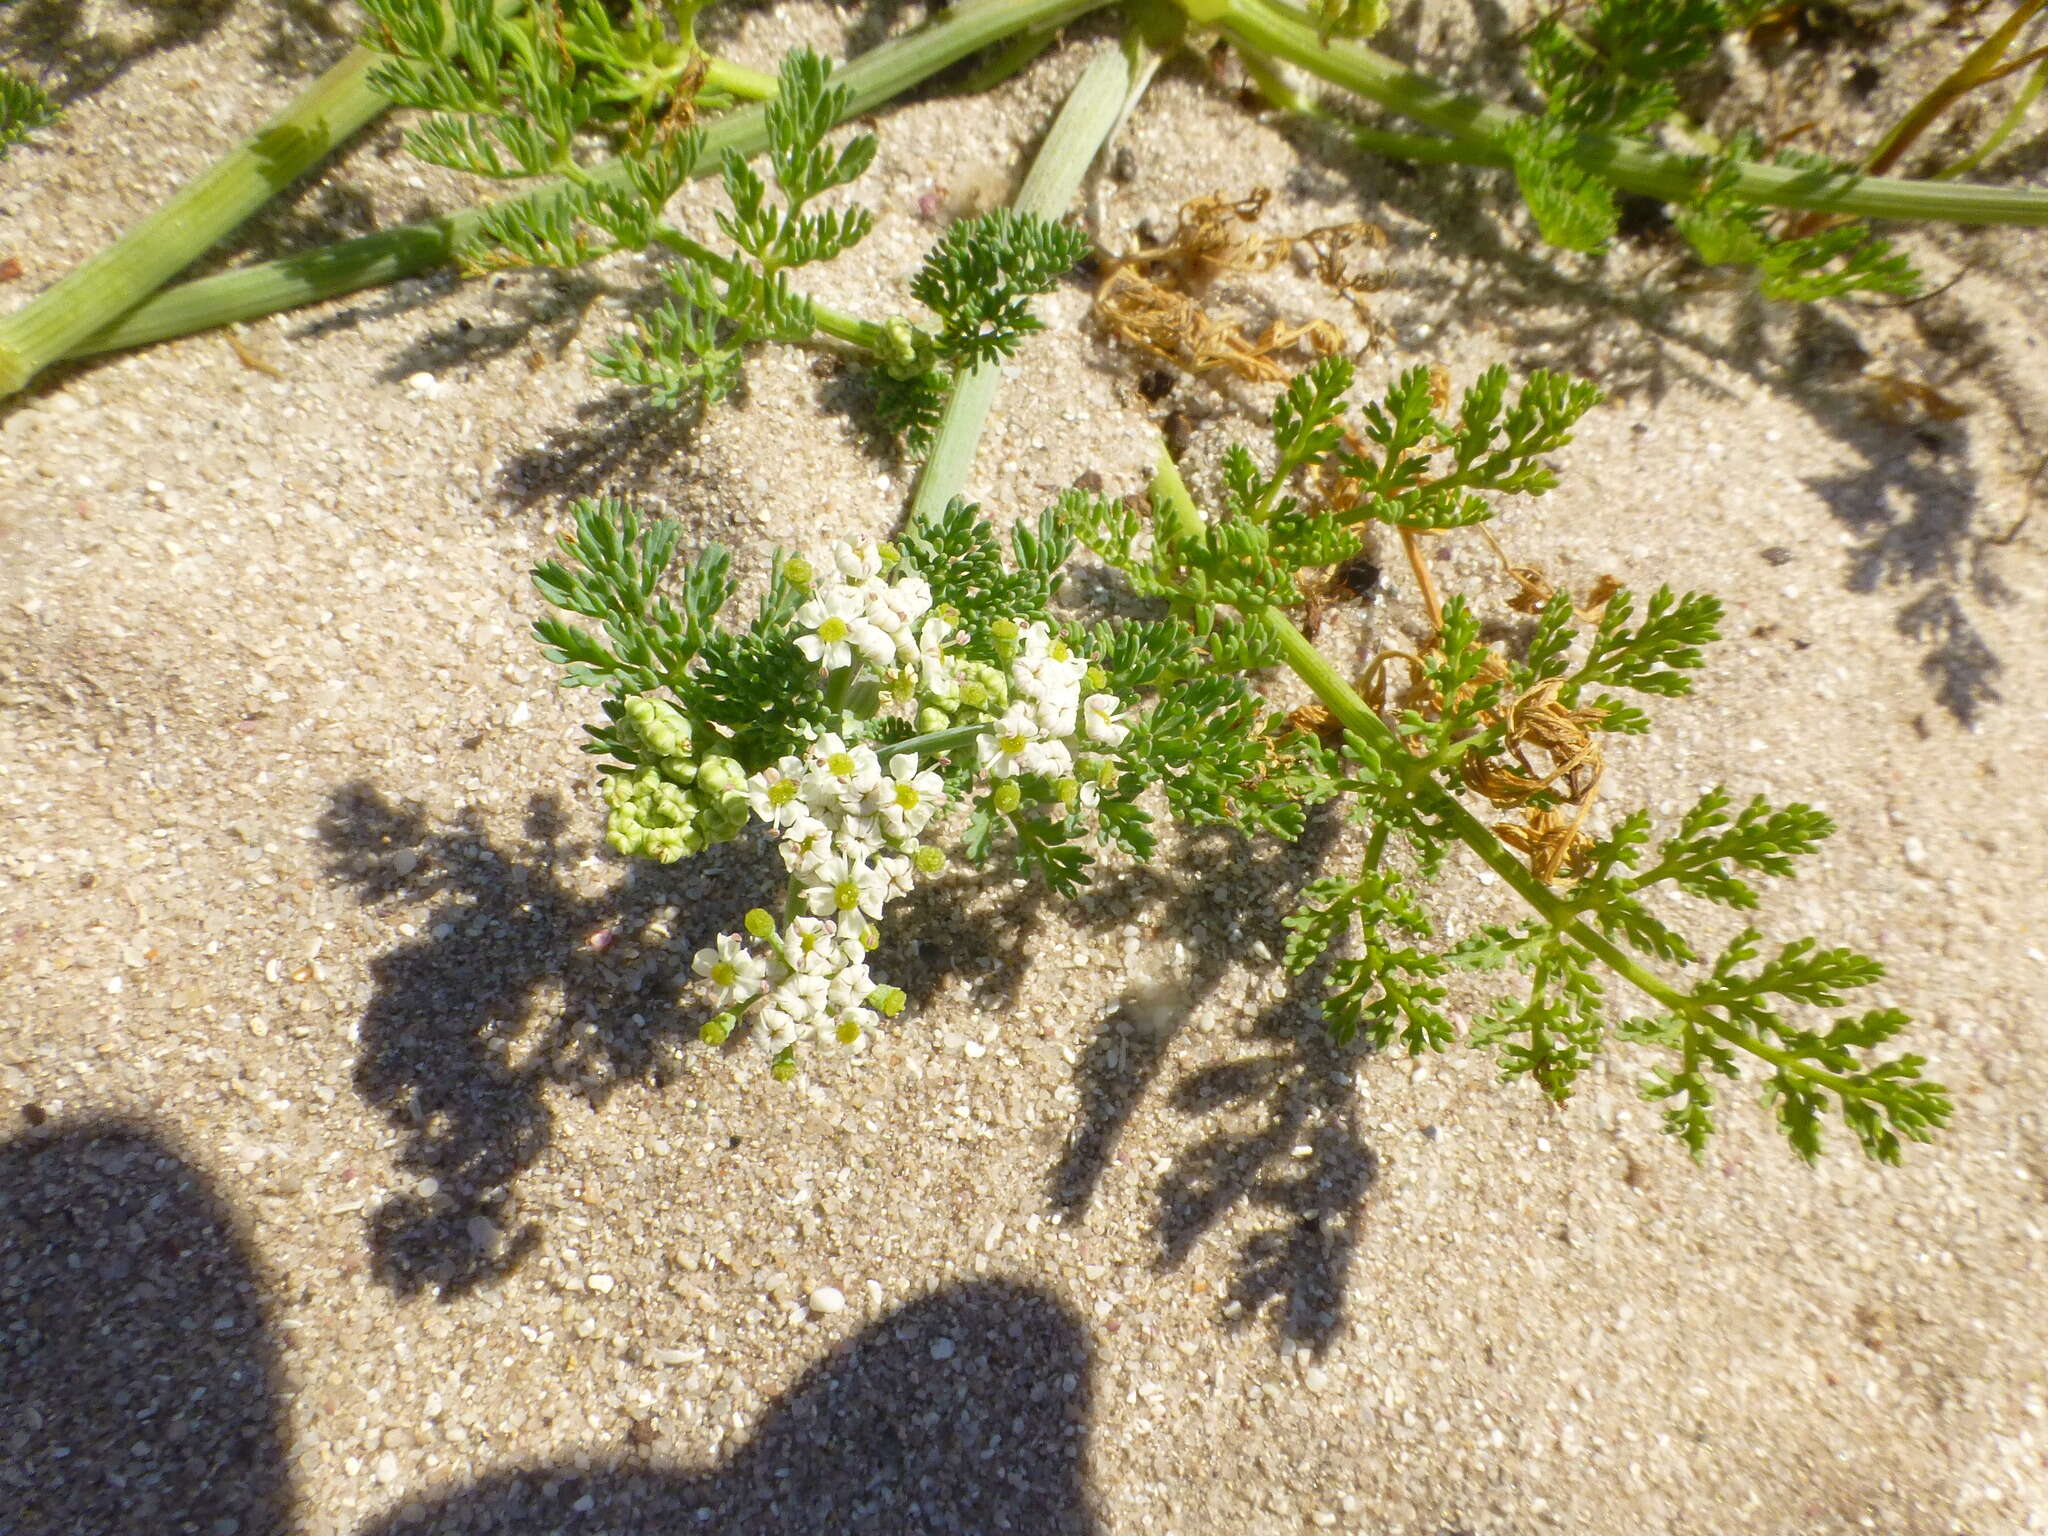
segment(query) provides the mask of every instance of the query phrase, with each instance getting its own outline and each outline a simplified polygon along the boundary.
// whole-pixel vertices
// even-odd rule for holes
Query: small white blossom
[[[865,615],[865,605],[858,593],[839,588],[829,588],[821,591],[797,610],[794,619],[798,626],[809,632],[796,639],[797,648],[808,660],[828,671],[851,665],[857,649],[863,649],[861,633],[872,628]]]
[[[848,541],[842,540],[835,543],[833,549],[834,566],[841,578],[848,583],[864,583],[880,577],[882,570],[882,562],[879,546],[872,540]]]
[[[889,838],[897,842],[914,839],[922,833],[943,803],[944,787],[938,773],[928,769],[920,772],[915,758],[906,752],[891,758],[887,777],[878,780],[869,802],[882,829]]]
[[[810,912],[820,918],[860,913],[872,918],[879,918],[889,894],[889,884],[885,875],[876,867],[844,854],[834,854],[818,862],[809,872],[811,883],[802,891],[802,899]]]
[[[719,1005],[727,1006],[750,998],[758,992],[766,974],[766,964],[735,934],[722,934],[715,940],[715,948],[701,949],[694,958],[692,968],[696,975],[707,978],[719,988]]]
[[[755,815],[771,826],[780,829],[788,828],[807,813],[802,794],[803,764],[792,755],[748,778],[746,789],[748,802]]]
[[[1087,740],[1110,748],[1119,745],[1129,735],[1129,728],[1117,718],[1121,708],[1120,700],[1105,692],[1089,695],[1083,706],[1083,723]]]
[[[981,766],[993,778],[1007,778],[1031,771],[1027,756],[1039,738],[1039,723],[1035,711],[1025,704],[1014,705],[998,720],[990,731],[977,739],[977,752]]]
[[[863,803],[881,779],[881,768],[874,751],[864,745],[848,748],[837,734],[828,733],[820,737],[810,750],[803,794],[814,815],[833,824],[848,816],[863,815]]]

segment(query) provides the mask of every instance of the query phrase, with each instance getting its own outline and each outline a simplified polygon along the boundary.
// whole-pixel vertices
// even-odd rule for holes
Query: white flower
[[[820,1022],[829,1016],[829,982],[825,977],[809,973],[796,973],[771,991],[754,1017],[755,1039],[772,1056],[814,1034]]]
[[[864,960],[849,962],[832,980],[828,994],[828,1006],[836,1010],[865,1005],[866,999],[876,991],[876,984]]]
[[[878,578],[882,571],[882,562],[879,546],[872,540],[850,541],[840,540],[833,547],[834,566],[843,580],[849,583],[864,583]]]
[[[786,756],[775,764],[748,778],[746,790],[748,802],[755,815],[768,824],[779,829],[789,828],[807,813],[802,796],[803,765],[796,757]]]
[[[828,978],[843,967],[843,956],[835,940],[836,932],[834,924],[812,917],[798,917],[789,924],[783,933],[785,962],[783,968],[788,974],[809,974]]]
[[[869,800],[882,829],[890,839],[899,842],[915,838],[924,830],[943,803],[944,785],[936,772],[928,769],[920,772],[915,758],[907,753],[899,753],[890,760],[888,776],[878,780]]]
[[[1042,735],[1051,738],[1065,738],[1075,734],[1080,704],[1078,690],[1070,688],[1056,694],[1040,698],[1035,701],[1035,710]]]
[[[1115,748],[1129,735],[1129,727],[1117,719],[1121,706],[1119,699],[1105,693],[1089,695],[1082,707],[1083,725],[1088,741]]]
[[[802,900],[813,915],[820,918],[858,913],[879,919],[889,894],[888,880],[880,870],[856,858],[841,854],[834,854],[818,862],[809,873],[810,884],[802,891]]]
[[[906,573],[891,584],[872,584],[867,590],[866,616],[873,625],[889,634],[900,650],[910,643],[915,624],[928,613],[932,605],[931,590],[924,577]]]
[[[798,609],[794,617],[795,623],[809,632],[796,641],[797,647],[807,659],[827,670],[834,670],[851,664],[854,653],[854,625],[866,626],[864,605],[859,595],[839,588],[821,591]]]
[[[1005,778],[1032,771],[1027,762],[1027,754],[1039,738],[1039,723],[1035,711],[1026,704],[1014,704],[996,723],[992,730],[977,739],[977,753],[982,767],[993,778]]]
[[[1040,739],[1027,745],[1020,759],[1019,772],[1040,775],[1055,779],[1066,777],[1071,773],[1073,759],[1070,750],[1062,740]]]
[[[809,753],[809,767],[802,792],[813,813],[833,824],[848,815],[861,815],[863,803],[881,778],[881,767],[873,750],[863,745],[849,749],[837,734],[827,733],[819,738]]]
[[[697,976],[709,978],[719,989],[719,1005],[726,1006],[751,997],[758,992],[766,974],[766,964],[735,934],[721,934],[715,941],[715,948],[701,949],[694,958],[692,968]]]
[[[886,855],[877,859],[875,867],[883,882],[883,901],[909,895],[914,885],[914,866],[910,858]]]
[[[918,688],[924,693],[937,696],[949,694],[951,690],[945,648],[952,639],[952,626],[942,615],[929,615],[924,621],[918,633],[914,655],[904,658],[904,665],[915,663],[919,671]]]
[[[833,851],[834,837],[832,830],[821,820],[805,812],[795,817],[783,831],[779,843],[779,851],[788,872],[801,878],[805,872]]]

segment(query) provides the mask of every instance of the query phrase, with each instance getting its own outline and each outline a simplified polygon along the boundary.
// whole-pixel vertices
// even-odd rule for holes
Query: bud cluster
[[[715,752],[696,755],[690,720],[669,704],[637,695],[621,702],[614,724],[618,744],[629,752],[639,766],[609,771],[603,790],[609,813],[606,841],[619,853],[670,863],[739,834],[748,818],[744,771],[738,762]]]

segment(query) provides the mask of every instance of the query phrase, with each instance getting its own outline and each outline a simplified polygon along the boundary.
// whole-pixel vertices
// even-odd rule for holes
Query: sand
[[[866,430],[857,384],[797,352],[755,357],[745,394],[692,427],[631,406],[586,366],[651,273],[624,259],[585,276],[417,280],[248,328],[249,366],[216,334],[53,373],[0,420],[0,1479],[10,1532],[983,1532],[2007,1532],[2048,1529],[2048,1124],[2042,1117],[2048,663],[2042,238],[1948,230],[1909,234],[1937,297],[1786,310],[1637,242],[1598,262],[1543,249],[1495,175],[1399,169],[1258,117],[1185,61],[1155,84],[1083,211],[1105,245],[1126,249],[1194,194],[1272,186],[1271,229],[1371,218],[1391,237],[1371,334],[1346,314],[1367,389],[1414,363],[1567,367],[1606,385],[1547,498],[1503,509],[1508,549],[1578,590],[1602,575],[1720,592],[1731,620],[1698,692],[1614,757],[1603,806],[1678,809],[1709,784],[1822,803],[1842,830],[1762,914],[1770,928],[1868,948],[1958,1107],[1953,1130],[1884,1171],[1843,1144],[1805,1168],[1744,1092],[1702,1166],[1660,1133],[1622,1050],[1560,1112],[1466,1049],[1420,1062],[1331,1048],[1276,960],[1289,892],[1357,847],[1355,831],[1322,826],[1298,849],[1176,837],[1149,870],[1111,865],[1079,906],[962,870],[917,897],[887,958],[912,1005],[864,1057],[822,1056],[798,1085],[696,1043],[687,957],[767,888],[758,849],[633,870],[607,851],[579,728],[593,701],[559,692],[528,635],[530,588],[576,494],[625,493],[730,546],[757,585],[772,547],[892,528],[909,474]],[[0,166],[0,254],[23,262],[9,301],[79,260],[270,112],[341,45],[320,7],[16,8],[0,35],[73,95],[66,123]],[[1137,362],[1094,331],[1080,281],[1059,291],[1000,399],[973,491],[1004,522],[1091,471],[1117,493],[1141,486],[1162,423],[1208,486],[1222,445],[1256,435],[1257,392],[1182,382],[1152,402]],[[947,210],[1000,188],[1104,32],[1087,26],[988,97],[925,100],[882,117],[873,239],[816,285],[833,302],[890,313]],[[1819,117],[1834,148],[1864,146],[1969,37],[1906,49],[1918,17],[1733,79],[1767,113]],[[386,123],[241,238],[252,255],[453,204],[462,189],[406,160]],[[812,8],[746,16],[731,52],[762,64],[799,39],[837,51],[911,20]],[[1415,596],[1389,551],[1386,583],[1323,633],[1347,663],[1421,633]],[[1435,894],[1454,930],[1511,909],[1467,862]],[[1497,604],[1510,588],[1469,538],[1439,565],[1445,581]],[[1291,265],[1236,297],[1300,314],[1320,299]],[[1992,169],[2048,188],[2037,132]],[[1886,377],[1931,386],[1962,415],[1916,414]],[[1425,62],[1455,59],[1464,22],[1416,41]],[[1861,61],[1884,66],[1867,100],[1842,84]]]

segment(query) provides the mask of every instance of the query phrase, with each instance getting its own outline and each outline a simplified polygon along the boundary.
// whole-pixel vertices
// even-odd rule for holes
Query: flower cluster
[[[898,569],[885,581],[883,550],[871,541],[836,545],[833,569],[816,582],[811,598],[795,613],[796,623],[807,632],[795,642],[806,658],[829,672],[852,666],[858,658],[879,671],[915,665],[926,659],[917,625],[933,608],[930,585],[917,573]],[[927,624],[932,666],[939,661],[938,640],[944,625]]]
[[[790,755],[748,779],[745,794],[754,814],[776,831],[790,882],[788,914],[780,926],[765,912],[750,913],[748,930],[758,949],[729,934],[696,956],[694,970],[717,985],[723,1013],[708,1032],[721,1040],[739,1016],[750,1016],[759,1044],[781,1059],[799,1042],[825,1033],[851,1045],[885,1013],[900,1007],[900,994],[875,982],[865,958],[880,940],[877,925],[888,902],[910,892],[917,872],[935,872],[944,860],[918,839],[946,801],[941,778],[908,753],[894,755],[885,769],[873,750],[826,732],[800,757]]]
[[[1034,774],[1056,781],[1072,780],[1077,764],[1075,741],[1114,748],[1129,732],[1119,720],[1121,701],[1103,691],[1082,696],[1083,683],[1101,680],[1098,672],[1091,678],[1090,664],[1051,634],[1046,624],[1035,622],[1018,631],[1010,673],[1010,701],[989,734],[979,739],[978,751],[981,767],[995,780]]]
[[[961,657],[957,614],[934,606],[930,585],[876,544],[839,544],[826,573],[797,568],[811,595],[796,612],[797,646],[848,703],[842,730],[819,732],[804,748],[744,779],[738,798],[775,836],[790,882],[782,918],[758,909],[748,915],[745,934],[724,934],[694,958],[693,969],[716,987],[721,1012],[703,1031],[708,1041],[723,1041],[743,1018],[786,1076],[797,1045],[826,1036],[850,1045],[903,1004],[900,990],[877,983],[867,964],[886,907],[944,865],[942,853],[921,839],[948,799],[941,775],[911,752],[890,752],[845,738],[888,703],[909,706],[923,730],[984,724],[975,749],[978,766],[997,783],[998,809],[1016,809],[1020,781],[1036,778],[1035,795],[1091,804],[1110,769],[1103,752],[1125,739],[1119,700],[1100,689],[1102,675],[1041,623],[998,623],[994,637],[1007,669]],[[855,686],[863,668],[875,673],[874,686]],[[726,777],[718,771],[715,789],[726,795]],[[721,824],[732,802],[721,798]]]

